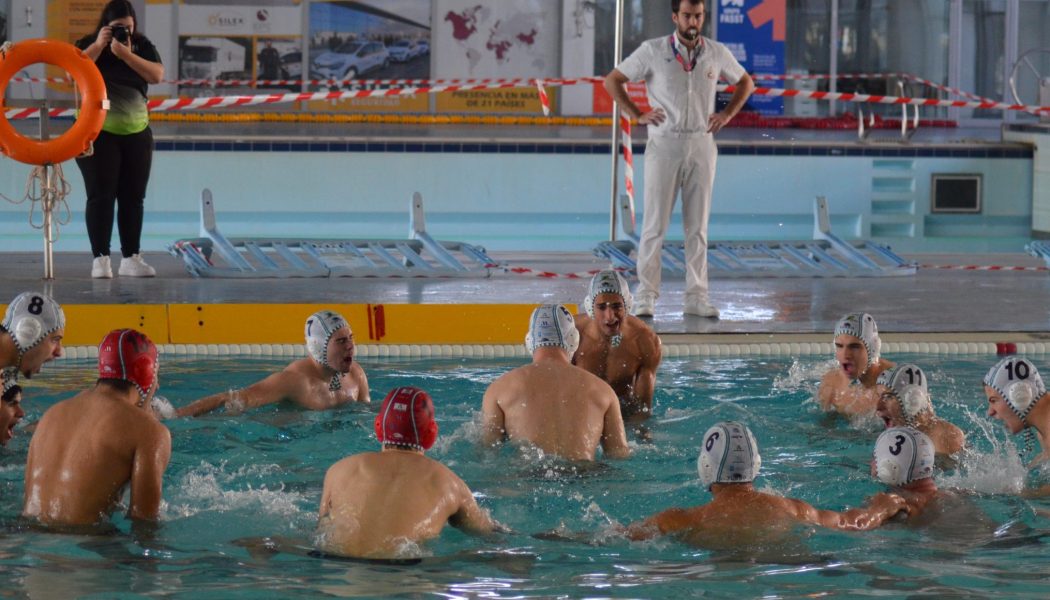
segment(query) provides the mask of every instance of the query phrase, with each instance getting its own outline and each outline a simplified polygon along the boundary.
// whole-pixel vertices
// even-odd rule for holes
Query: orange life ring
[[[92,141],[97,138],[106,117],[108,102],[104,80],[94,61],[72,44],[45,39],[31,39],[16,43],[0,56],[0,98],[3,98],[11,78],[28,65],[43,63],[55,65],[67,71],[75,81],[82,96],[79,113],[74,124],[63,134],[55,138],[43,141],[22,136],[11,124],[4,111],[0,109],[0,152],[19,162],[36,165],[57,164],[76,157],[88,149]]]

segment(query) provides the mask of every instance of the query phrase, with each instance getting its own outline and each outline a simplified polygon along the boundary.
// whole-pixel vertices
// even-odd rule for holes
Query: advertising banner
[[[431,75],[430,25],[431,5],[430,0],[358,0],[354,1],[316,1],[309,5],[309,80],[327,80],[310,88],[314,90],[348,90],[373,89],[375,85],[355,83],[358,79],[429,79]],[[427,112],[429,96],[397,97],[358,98],[339,101],[310,103],[310,108],[317,110],[361,110]]]
[[[512,2],[501,0],[434,0],[437,21],[434,25],[434,77],[439,78],[539,78],[560,76],[558,49],[560,42],[559,16],[561,12],[559,0],[519,0]],[[512,112],[538,113],[542,111],[537,90],[530,88],[444,93],[438,95],[437,106],[438,111],[465,112]],[[554,88],[546,90],[554,103]]]
[[[178,86],[178,95],[191,97],[221,95],[254,94],[259,89],[283,88],[297,91],[301,86],[296,84],[252,86],[250,80],[283,80],[300,79],[302,74],[301,26],[302,9],[289,0],[260,0],[253,4],[243,5],[189,3],[180,5],[178,12],[179,33],[178,44],[178,80],[208,80],[211,84],[196,83]]]
[[[785,74],[784,51],[786,32],[786,0],[718,0],[717,24],[718,40],[726,45],[743,67],[751,74],[770,74],[781,75]],[[764,115],[774,116],[783,114],[784,106],[782,97],[752,96],[747,106]],[[768,87],[783,87],[784,83],[780,80],[775,82],[762,82],[761,85]],[[728,100],[728,95],[722,94],[719,99]]]
[[[46,35],[47,39],[63,41],[71,44],[82,37],[93,32],[99,21],[102,10],[108,0],[55,0],[47,2],[47,18]],[[65,70],[52,65],[47,65],[45,71],[47,77],[57,78],[66,76]],[[62,92],[72,92],[72,85],[65,83],[47,83],[48,88]]]

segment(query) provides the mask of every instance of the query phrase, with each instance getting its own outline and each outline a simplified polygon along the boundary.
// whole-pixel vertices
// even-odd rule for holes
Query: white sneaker
[[[649,293],[647,294],[641,294],[634,298],[633,315],[641,317],[652,317],[654,313],[656,297],[654,294]]]
[[[707,298],[691,298],[687,297],[684,306],[684,313],[701,317],[710,318],[718,318],[720,314],[719,309],[708,302]]]
[[[113,276],[111,265],[111,260],[109,256],[100,256],[93,259],[91,274],[92,278],[101,279],[111,279]]]
[[[136,277],[154,277],[156,273],[155,269],[146,263],[139,254],[135,254],[129,257],[122,258],[118,272],[119,276]]]

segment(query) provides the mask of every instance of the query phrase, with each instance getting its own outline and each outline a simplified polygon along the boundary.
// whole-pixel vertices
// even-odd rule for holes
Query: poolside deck
[[[684,281],[667,278],[652,325],[666,340],[695,343],[718,342],[826,341],[838,317],[853,310],[873,313],[886,339],[956,340],[1005,342],[1050,341],[1050,275],[1041,261],[1023,254],[932,255],[906,256],[920,265],[957,268],[920,268],[914,276],[867,278],[712,278],[711,298],[723,311],[718,321],[681,315]],[[496,273],[487,278],[448,279],[396,278],[202,279],[191,278],[180,261],[164,253],[147,254],[146,259],[159,270],[156,279],[91,280],[89,257],[82,253],[55,253],[55,281],[44,281],[41,253],[10,253],[0,255],[0,298],[7,299],[24,290],[46,290],[67,307],[94,307],[92,319],[105,321],[108,310],[115,315],[114,322],[93,322],[91,328],[69,328],[70,344],[92,344],[98,328],[125,326],[128,318],[146,323],[149,312],[165,306],[200,307],[232,306],[232,320],[260,333],[251,340],[296,343],[266,337],[266,331],[300,331],[299,317],[292,319],[294,327],[277,326],[287,305],[414,306],[409,331],[458,326],[434,321],[448,319],[447,306],[512,307],[509,313],[487,311],[479,325],[521,313],[524,305],[552,302],[580,304],[587,281],[567,276],[608,266],[599,259],[586,254],[492,253],[506,264],[559,274],[553,278],[527,274]],[[242,339],[221,339],[231,324],[222,329],[211,329],[195,339],[196,343],[235,343]],[[966,265],[991,265],[1030,268],[1023,271],[988,271],[959,269]],[[470,324],[470,311],[457,317]],[[121,305],[121,309],[103,310],[104,305]]]
[[[518,319],[525,306],[548,302],[581,303],[587,283],[568,276],[606,267],[608,263],[587,253],[490,252],[499,262],[560,275],[496,273],[487,278],[451,279],[344,278],[272,279],[194,279],[177,259],[158,252],[145,257],[159,271],[156,279],[91,280],[88,254],[56,252],[55,281],[44,282],[42,253],[0,253],[0,303],[27,289],[47,290],[66,307],[89,307],[91,326],[68,329],[70,344],[94,345],[104,331],[119,326],[157,327],[154,331],[171,331],[178,311],[163,307],[236,307],[210,313],[209,328],[196,315],[182,316],[192,321],[194,343],[301,343],[302,306],[281,310],[290,305],[361,306],[348,316],[356,330],[365,324],[366,306],[415,307],[393,337],[369,336],[371,342],[386,343],[430,343],[459,329],[501,329],[497,336],[475,341],[518,342],[524,321],[503,327],[503,321]],[[1007,342],[1050,341],[1050,276],[1043,262],[1020,252],[1009,254],[976,254],[904,255],[920,265],[952,268],[922,268],[913,276],[873,278],[810,278],[712,279],[711,297],[723,312],[718,321],[682,315],[683,280],[666,278],[652,325],[664,339],[680,343],[740,343],[786,341],[827,341],[837,319],[849,311],[867,311],[875,316],[886,339],[954,340]],[[608,130],[590,127],[542,127],[398,126],[362,124],[339,128],[339,139],[503,139],[508,136],[550,141],[608,140]],[[188,140],[208,138],[310,140],[332,135],[331,129],[317,124],[250,123],[225,125],[219,130],[202,123],[156,123],[157,139]],[[859,145],[854,131],[768,131],[737,128],[727,130],[718,143],[827,144]],[[920,128],[908,145],[1003,146],[999,128]],[[488,310],[480,321],[471,321],[473,307],[450,316],[447,306],[513,307],[507,312]],[[866,144],[900,145],[891,132],[877,132]],[[1030,270],[963,270],[967,265],[1024,267]],[[460,334],[454,341],[470,339]]]

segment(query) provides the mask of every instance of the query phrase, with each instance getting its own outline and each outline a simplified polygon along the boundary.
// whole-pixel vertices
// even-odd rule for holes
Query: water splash
[[[833,358],[816,362],[808,361],[794,360],[785,375],[775,377],[772,388],[777,391],[788,392],[805,391],[815,395],[819,383],[825,373],[837,367],[837,363]]]
[[[150,405],[157,418],[162,420],[174,418],[176,416],[176,412],[172,404],[165,396],[155,395],[151,401]]]
[[[976,418],[972,411],[966,410],[966,415],[972,423],[967,438],[967,447],[961,455],[957,472],[938,477],[938,485],[942,487],[951,487],[992,494],[1019,494],[1024,487],[1028,471],[1013,440],[996,435],[997,424],[986,419]]]
[[[304,511],[299,507],[311,501],[303,493],[286,490],[283,483],[272,489],[265,483],[255,487],[250,481],[282,474],[283,470],[275,464],[242,466],[231,472],[226,472],[226,462],[222,461],[218,466],[204,462],[197,468],[184,475],[174,489],[164,513],[167,519],[185,518],[204,512],[220,512],[235,511],[247,514],[262,514],[288,519],[303,515]]]

